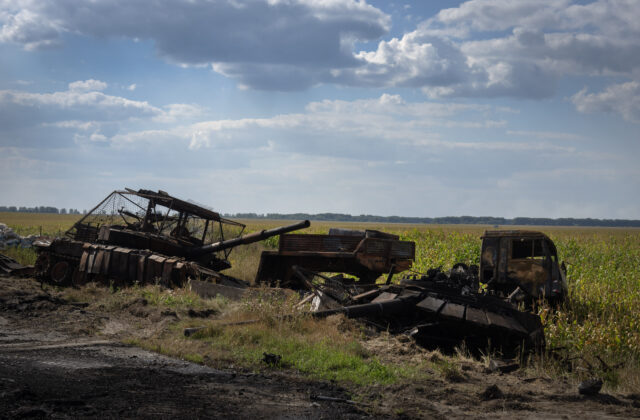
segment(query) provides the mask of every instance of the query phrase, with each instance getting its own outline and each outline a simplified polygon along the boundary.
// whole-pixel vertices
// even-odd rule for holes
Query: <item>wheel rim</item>
[[[69,269],[69,263],[65,261],[58,261],[53,267],[51,271],[51,279],[56,283],[63,283],[66,279],[68,275]]]

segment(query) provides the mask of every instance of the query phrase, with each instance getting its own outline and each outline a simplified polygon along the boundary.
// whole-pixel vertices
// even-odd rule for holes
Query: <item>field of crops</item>
[[[540,313],[545,323],[548,348],[559,349],[554,355],[562,354],[565,359],[557,361],[555,367],[559,370],[572,368],[568,360],[581,361],[602,371],[611,385],[622,383],[634,389],[640,388],[640,280],[640,229],[598,228],[554,228],[544,227],[539,229],[547,233],[557,245],[559,258],[567,263],[569,283],[569,298],[564,306],[556,310],[540,307]],[[456,262],[478,265],[481,245],[480,235],[488,226],[464,226],[382,225],[346,223],[313,223],[308,232],[326,233],[331,226],[360,229],[369,228],[399,234],[402,239],[416,241],[416,261],[414,267],[416,271],[423,272],[432,267],[450,268]],[[6,223],[21,234],[40,233],[54,235],[67,229],[79,216],[8,213],[0,213],[0,222]],[[275,247],[273,239],[266,243],[235,250],[232,254],[233,272],[228,273],[249,279],[254,274],[261,249]],[[243,221],[248,224],[247,232],[287,224],[281,221]],[[16,256],[24,262],[32,262],[33,254],[17,251]]]

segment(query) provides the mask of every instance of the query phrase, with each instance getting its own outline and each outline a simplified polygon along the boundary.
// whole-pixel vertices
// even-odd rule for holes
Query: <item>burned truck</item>
[[[92,280],[119,284],[148,283],[160,282],[166,285],[183,285],[189,276],[196,278],[239,287],[247,287],[243,281],[225,275],[220,272],[231,267],[228,257],[235,246],[259,241],[277,235],[308,227],[309,221],[241,236],[245,228],[244,224],[221,217],[218,213],[193,203],[176,198],[163,191],[125,189],[113,192],[70,228],[65,235],[50,242],[34,243],[38,255],[35,265],[35,275],[40,281],[61,285],[76,285]]]
[[[331,228],[328,234],[288,234],[280,236],[278,251],[262,251],[256,282],[298,289],[304,286],[294,274],[293,265],[321,272],[342,273],[357,277],[360,284],[372,284],[383,274],[391,276],[411,268],[415,255],[415,243],[411,241],[401,241],[397,235],[371,230],[363,231]]]
[[[486,231],[482,237],[482,246],[480,262],[479,281],[486,285],[487,289],[515,301],[537,300],[544,299],[552,303],[559,303],[566,297],[567,291],[566,269],[564,263],[559,263],[556,247],[552,240],[546,235],[540,232],[521,230]]]

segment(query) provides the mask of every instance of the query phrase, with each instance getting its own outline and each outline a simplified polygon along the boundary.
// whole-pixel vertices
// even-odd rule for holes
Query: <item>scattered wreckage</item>
[[[161,191],[125,189],[113,192],[68,230],[63,237],[50,241],[34,243],[38,255],[35,265],[35,275],[40,281],[61,285],[79,285],[91,280],[105,283],[114,282],[119,285],[152,283],[159,282],[167,286],[179,286],[185,284],[188,277],[239,287],[249,286],[244,281],[224,275],[220,272],[231,267],[228,258],[232,249],[237,246],[263,240],[269,237],[308,227],[310,223],[307,221],[241,236],[246,225],[222,217],[217,213],[188,201],[181,200]]]
[[[362,231],[331,229],[328,234],[288,234],[311,225],[306,221],[242,236],[245,225],[191,202],[178,199],[162,191],[124,189],[110,194],[60,238],[34,243],[38,255],[34,270],[37,280],[58,285],[79,285],[91,280],[107,284],[160,283],[169,287],[183,285],[190,279],[203,280],[236,290],[249,286],[246,282],[221,273],[230,266],[229,255],[234,247],[280,235],[278,251],[263,251],[255,282],[307,292],[303,302],[311,302],[313,316],[322,317],[340,313],[352,318],[362,318],[370,324],[395,333],[407,333],[420,343],[445,347],[466,343],[469,348],[486,349],[488,345],[506,351],[539,349],[544,346],[544,334],[540,318],[529,310],[540,298],[560,303],[567,293],[564,264],[559,264],[555,245],[545,234],[531,231],[488,231],[483,235],[479,267],[457,264],[448,272],[432,268],[424,275],[407,275],[392,283],[393,277],[411,269],[415,256],[415,242],[400,240],[399,236],[372,230]],[[20,270],[13,262],[6,260],[1,264]]]
[[[7,276],[26,277],[34,275],[34,270],[33,266],[24,266],[14,259],[10,257],[0,253],[0,276]]]
[[[522,308],[532,308],[537,300],[546,299],[556,304],[564,299],[567,289],[564,265],[559,264],[555,245],[545,234],[532,231],[486,231],[483,237],[480,267],[457,263],[447,274],[439,269],[430,269],[425,276],[405,276],[396,284],[391,283],[393,275],[411,268],[416,244],[376,233],[341,230],[307,240],[301,235],[282,235],[278,253],[263,251],[257,280],[280,280],[288,286],[312,291],[303,301],[309,301],[316,317],[341,313],[348,317],[361,318],[383,330],[407,333],[420,342],[441,347],[454,346],[463,342],[470,348],[485,349],[489,346],[508,352],[517,348],[529,350],[544,348],[544,332],[539,316]],[[366,247],[369,237],[385,237],[378,246]],[[387,276],[384,284],[377,284],[376,279],[386,271]],[[366,264],[370,259],[377,262],[376,269]],[[357,275],[360,279],[346,278],[343,274]],[[330,278],[325,273],[340,273]]]
[[[477,277],[472,274],[473,269],[460,264],[447,274],[437,269],[429,270],[429,275],[418,278],[403,278],[396,284],[385,284],[365,286],[350,285],[346,287],[334,278],[296,266],[293,271],[311,288],[313,296],[312,303],[313,317],[324,317],[340,313],[349,318],[360,318],[380,330],[407,334],[424,346],[451,349],[463,343],[471,350],[499,349],[505,353],[512,353],[518,348],[526,351],[541,350],[545,344],[543,327],[539,316],[534,313],[522,310],[512,303],[494,295],[476,292]]]

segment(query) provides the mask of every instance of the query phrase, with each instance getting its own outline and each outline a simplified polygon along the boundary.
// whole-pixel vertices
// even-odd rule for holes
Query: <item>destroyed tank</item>
[[[239,222],[221,217],[218,213],[188,201],[180,200],[163,191],[136,190],[128,189],[121,191],[114,191],[68,230],[63,237],[51,241],[34,243],[38,256],[35,266],[35,275],[40,281],[60,285],[78,285],[91,280],[117,285],[159,283],[168,286],[180,286],[190,277],[240,287],[246,286],[245,282],[220,273],[231,266],[228,259],[231,251],[236,246],[259,241],[277,235],[308,227],[310,223],[307,221],[241,236],[246,226]]]
[[[498,297],[477,292],[474,284],[476,277],[464,267],[457,267],[447,274],[437,270],[419,279],[403,278],[398,284],[376,284],[364,291],[361,287],[349,286],[324,275],[298,266],[293,266],[294,274],[307,285],[312,294],[307,296],[306,301],[312,296],[312,316],[318,318],[341,314],[349,318],[363,318],[370,325],[382,331],[410,336],[419,344],[429,348],[452,350],[461,345],[474,352],[496,351],[511,357],[521,352],[539,351],[545,347],[544,329],[540,317],[535,313],[521,310],[517,305]]]

